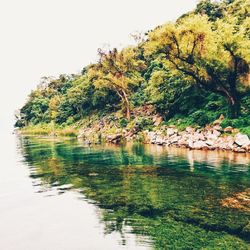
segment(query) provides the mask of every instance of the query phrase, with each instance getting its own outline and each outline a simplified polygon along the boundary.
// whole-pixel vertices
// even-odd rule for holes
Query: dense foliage
[[[133,107],[153,104],[157,110],[164,117],[167,122],[183,121],[187,125],[193,124],[204,125],[216,119],[221,113],[227,118],[224,125],[234,125],[240,127],[250,127],[250,71],[249,67],[250,59],[250,4],[248,0],[227,0],[219,1],[201,0],[195,10],[180,17],[176,22],[164,24],[145,34],[145,39],[141,39],[136,47],[128,47],[119,51],[115,48],[109,51],[99,50],[99,62],[85,67],[80,75],[61,75],[58,79],[52,78],[43,78],[37,89],[31,93],[26,104],[21,108],[16,127],[46,123],[54,123],[63,126],[72,124],[94,113],[104,114],[120,110],[124,113],[124,118],[129,121],[133,116]]]

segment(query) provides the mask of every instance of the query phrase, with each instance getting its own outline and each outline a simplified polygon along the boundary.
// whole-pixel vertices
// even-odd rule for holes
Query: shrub
[[[66,122],[66,125],[70,125],[74,123],[74,118],[72,116],[68,118]]]
[[[56,131],[56,132],[59,136],[72,137],[77,137],[78,132],[77,131],[76,129],[72,128],[68,127],[70,128],[66,128],[59,130]]]
[[[209,118],[206,113],[205,111],[199,110],[190,115],[190,117],[193,121],[193,123],[195,123],[201,126],[204,126],[209,123]]]
[[[120,126],[123,128],[127,127],[128,124],[128,120],[124,118],[123,118],[119,120]]]
[[[136,119],[136,123],[135,123],[137,128],[141,129],[139,130],[146,129],[150,129],[153,124],[153,123],[152,119],[139,117]]]

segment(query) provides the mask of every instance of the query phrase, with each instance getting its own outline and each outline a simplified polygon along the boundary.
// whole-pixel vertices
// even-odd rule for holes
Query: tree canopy
[[[98,49],[99,60],[95,63],[85,66],[80,74],[61,75],[57,78],[53,77],[44,77],[36,89],[30,94],[26,103],[20,110],[20,114],[16,126],[25,126],[29,124],[47,123],[54,122],[61,125],[69,125],[94,113],[110,113],[120,109],[128,121],[133,117],[133,107],[152,104],[163,116],[167,120],[173,117],[187,116],[202,117],[204,123],[214,119],[216,114],[223,113],[226,117],[234,119],[242,116],[250,118],[250,105],[249,101],[250,93],[250,3],[246,0],[227,0],[219,1],[201,0],[194,11],[184,14],[174,22],[170,22],[159,26],[145,34],[134,34],[138,45],[133,47],[129,46],[119,50],[115,48],[108,50]]]
[[[157,57],[171,69],[172,74],[181,75],[185,79],[191,80],[205,90],[220,94],[226,97],[230,106],[230,115],[234,118],[239,116],[240,108],[240,90],[243,88],[249,73],[249,61],[250,41],[248,37],[247,29],[245,24],[248,20],[244,21],[241,27],[238,26],[235,18],[231,18],[226,23],[224,19],[211,23],[206,15],[191,15],[180,20],[176,24],[170,23],[162,26],[151,32],[150,32],[148,41],[145,45],[145,50],[147,55],[153,55]]]

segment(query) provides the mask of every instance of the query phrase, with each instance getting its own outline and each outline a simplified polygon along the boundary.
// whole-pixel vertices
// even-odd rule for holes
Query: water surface
[[[250,212],[247,200],[250,196],[250,156],[245,154],[239,154],[217,151],[191,151],[184,149],[171,149],[153,145],[129,144],[121,146],[113,145],[98,145],[89,147],[75,140],[70,140],[23,137],[19,137],[17,141],[18,149],[15,153],[15,161],[20,163],[12,169],[25,175],[21,183],[3,184],[5,188],[4,206],[1,201],[0,211],[5,211],[1,218],[7,228],[1,227],[0,236],[5,235],[4,240],[0,242],[5,249],[37,249],[196,249],[249,249],[250,231]],[[232,200],[237,200],[233,207]]]

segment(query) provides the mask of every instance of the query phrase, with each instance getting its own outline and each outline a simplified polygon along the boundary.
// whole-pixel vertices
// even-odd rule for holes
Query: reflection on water
[[[250,189],[250,155],[217,151],[191,151],[184,149],[176,149],[150,145],[128,144],[124,146],[110,145],[101,145],[89,147],[76,141],[68,141],[22,137],[20,137],[20,150],[23,156],[25,164],[29,165],[30,176],[33,181],[34,189],[38,192],[51,197],[66,193],[70,190],[76,190],[80,198],[94,207],[106,235],[120,233],[120,244],[129,247],[128,240],[129,235],[134,235],[137,240],[137,246],[160,249],[208,249],[248,249],[250,237],[250,210],[222,206],[222,201],[237,194]]]

